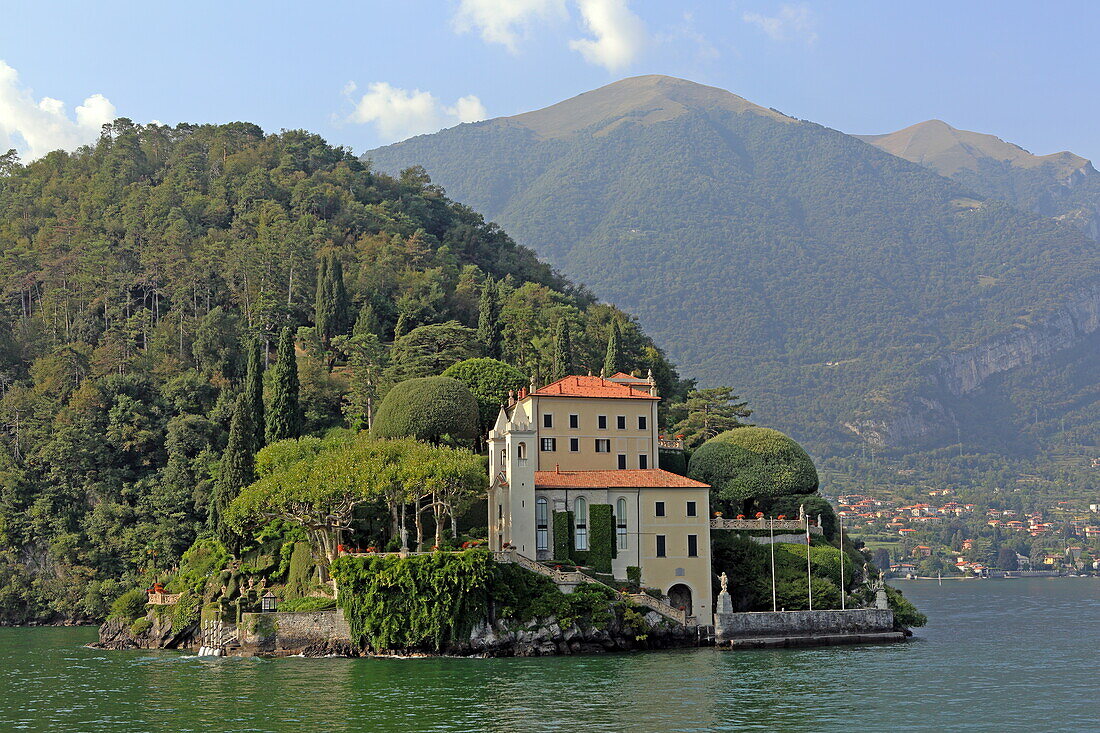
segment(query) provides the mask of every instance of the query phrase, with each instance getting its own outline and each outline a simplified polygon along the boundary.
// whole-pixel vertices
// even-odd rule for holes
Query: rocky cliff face
[[[977,390],[991,376],[1053,356],[1057,352],[1073,347],[1087,336],[1100,330],[1100,284],[1077,294],[1052,318],[1044,324],[1019,331],[944,357],[940,363],[937,376],[944,390],[950,395],[961,396]]]
[[[196,643],[198,635],[198,625],[190,625],[181,631],[173,631],[171,618],[162,618],[155,614],[151,613],[141,621],[149,621],[136,627],[134,621],[117,619],[104,622],[99,629],[99,641],[96,647],[114,650],[137,649],[178,649],[191,647]]]
[[[968,349],[949,354],[940,359],[931,376],[932,382],[925,396],[914,396],[889,416],[846,421],[844,427],[873,445],[886,448],[907,446],[954,438],[958,421],[951,407],[952,399],[976,393],[993,376],[1051,358],[1059,352],[1078,346],[1083,340],[1100,331],[1100,284],[1078,293],[1054,316],[1044,323],[993,339]]]

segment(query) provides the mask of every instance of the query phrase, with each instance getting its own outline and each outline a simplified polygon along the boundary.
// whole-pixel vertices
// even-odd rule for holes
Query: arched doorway
[[[684,584],[680,583],[672,586],[668,592],[669,604],[675,608],[683,608],[689,617],[695,614],[692,603],[692,594],[690,588]]]

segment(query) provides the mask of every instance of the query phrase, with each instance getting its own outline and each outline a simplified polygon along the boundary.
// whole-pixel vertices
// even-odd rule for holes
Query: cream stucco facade
[[[553,558],[554,521],[574,512],[569,534],[574,549],[587,550],[591,543],[590,507],[601,504],[611,505],[616,552],[611,571],[616,579],[626,581],[631,566],[640,568],[642,586],[657,588],[695,617],[707,620],[712,612],[710,552],[709,486],[658,469],[657,395],[653,382],[616,374],[616,378],[570,377],[532,392],[521,392],[501,413],[488,438],[490,457],[489,527],[491,547],[496,551],[507,545],[531,559],[549,563]]]

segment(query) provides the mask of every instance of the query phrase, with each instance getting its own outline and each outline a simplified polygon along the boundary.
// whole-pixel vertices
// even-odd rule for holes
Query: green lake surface
[[[358,731],[669,731],[737,730],[892,731],[1094,731],[1100,729],[1100,700],[1095,691],[1100,665],[1100,578],[898,582],[900,588],[932,619],[911,641],[898,645],[731,652],[713,649],[526,659],[314,659],[200,658],[180,652],[103,652],[81,646],[97,638],[94,628],[0,628],[0,731],[269,731],[307,733]]]

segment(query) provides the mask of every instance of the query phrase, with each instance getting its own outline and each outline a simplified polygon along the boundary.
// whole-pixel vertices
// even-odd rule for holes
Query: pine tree
[[[255,479],[253,442],[254,438],[253,410],[246,393],[242,393],[237,398],[231,421],[227,447],[222,457],[220,474],[215,489],[208,520],[219,539],[228,546],[234,544],[235,534],[226,524],[224,520],[226,509],[244,487],[252,483]]]
[[[624,361],[621,342],[621,330],[618,321],[613,321],[609,337],[603,369],[604,376],[610,377],[624,369]]]
[[[403,336],[408,330],[409,320],[405,311],[401,311],[398,316],[394,331],[394,339],[395,341]]]
[[[300,437],[302,428],[302,416],[299,401],[299,381],[293,332],[292,328],[288,326],[282,332],[278,346],[276,360],[273,366],[272,393],[267,416],[266,437],[268,444],[281,440]]]
[[[263,395],[263,379],[264,363],[262,351],[262,343],[260,337],[255,337],[247,347],[246,352],[246,372],[243,395],[252,415],[251,424],[253,428],[252,451],[256,452],[265,445],[265,414]]]
[[[499,310],[499,302],[497,284],[491,278],[487,278],[482,287],[479,300],[478,333],[478,340],[484,345],[486,355],[491,358],[500,359],[500,348],[501,334],[498,320]]]
[[[552,370],[549,381],[553,382],[573,374],[574,370],[573,356],[568,319],[562,317],[556,322]]]

